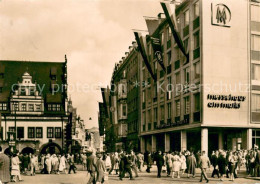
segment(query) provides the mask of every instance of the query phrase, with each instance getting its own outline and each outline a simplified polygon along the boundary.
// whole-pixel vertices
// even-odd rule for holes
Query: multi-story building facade
[[[77,108],[73,107],[71,98],[70,100],[69,98],[68,105],[68,111],[67,113],[69,117],[69,122],[67,123],[65,128],[66,130],[65,138],[66,148],[68,152],[77,153],[81,152],[82,151],[85,144],[86,135],[85,132],[85,126],[84,122],[77,113]]]
[[[8,137],[8,132],[14,132],[16,141],[16,149],[22,153],[34,152],[47,153],[62,152],[64,148],[64,127],[68,121],[68,117],[66,113],[67,109],[67,60],[64,62],[35,62],[13,61],[0,61],[0,96],[1,130],[1,145],[7,153],[9,150],[9,146],[7,141]]]
[[[141,57],[140,53],[137,50],[137,46],[135,42],[133,42],[131,47],[130,45],[129,50],[126,54],[127,70],[126,74],[127,86],[127,137],[126,144],[128,148],[128,149],[132,149],[135,151],[140,150],[140,143],[138,135],[138,129],[139,131],[138,125],[140,122],[140,86],[141,85],[139,81],[140,76],[139,68],[139,64]]]
[[[184,57],[173,38],[171,30],[166,19],[159,19],[158,26],[153,34],[160,34],[163,52],[164,65],[166,66],[166,73],[158,66],[148,38],[147,43],[149,61],[158,80],[154,83],[144,65],[140,63],[140,81],[147,81],[147,85],[141,87],[141,124],[139,125],[141,141],[141,151],[155,151],[160,149],[164,151],[189,149],[211,151],[215,149],[250,149],[255,144],[259,145],[260,118],[259,113],[259,76],[258,76],[260,45],[259,27],[260,17],[260,5],[258,1],[242,0],[237,1],[217,0],[188,0],[183,2],[176,8],[177,28],[186,50],[189,54],[189,61]]]
[[[136,49],[137,47],[135,41],[129,48],[129,52],[126,52],[125,55],[119,63],[115,67],[111,82],[111,86],[110,97],[111,98],[110,109],[112,113],[111,118],[112,123],[114,127],[115,136],[116,140],[116,150],[121,149],[138,149],[139,147],[138,129],[139,113],[138,108],[139,110],[139,65],[140,57],[139,53]]]

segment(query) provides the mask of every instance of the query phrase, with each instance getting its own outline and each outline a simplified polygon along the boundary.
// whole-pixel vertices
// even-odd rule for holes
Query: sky
[[[0,0],[0,60],[44,61],[53,62],[63,62],[65,53],[67,55],[68,63],[68,72],[69,94],[72,100],[73,104],[81,118],[85,121],[86,128],[98,127],[98,102],[102,101],[100,87],[106,87],[110,82],[114,66],[124,55],[128,48],[134,40],[133,29],[147,30],[143,16],[155,16],[162,11],[159,0]]]

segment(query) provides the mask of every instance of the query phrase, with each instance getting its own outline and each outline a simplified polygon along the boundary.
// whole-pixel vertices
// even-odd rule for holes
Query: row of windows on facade
[[[27,136],[27,138],[43,138],[43,127],[28,127]],[[61,127],[47,127],[47,138],[61,138],[62,136],[62,134]],[[24,127],[17,127],[16,137],[19,139],[21,139],[25,138],[24,133]],[[15,127],[9,127],[8,130],[10,132],[15,132]],[[3,134],[1,134],[1,138],[3,139]],[[3,131],[3,126],[1,132],[2,133]]]
[[[176,92],[175,93],[176,96],[180,95],[182,91],[180,91],[185,89],[181,85],[180,87],[181,81],[181,76],[180,72],[177,72],[175,75],[175,84],[172,83],[172,76],[167,77],[167,83],[165,83],[165,85],[163,80],[159,81],[159,88],[156,83],[155,85],[154,83],[153,90],[153,97],[156,98],[157,98],[158,92],[160,95],[166,93],[167,91],[167,100],[170,100],[172,97],[172,92]],[[147,88],[142,91],[142,101],[143,103],[146,102],[146,98],[149,99],[151,99],[152,95],[151,90],[152,92],[152,88],[153,87],[149,86]],[[187,86],[190,82],[190,72],[189,67],[188,67],[183,70],[184,74],[184,85]],[[195,66],[194,79],[195,80],[200,78],[200,70],[195,68],[199,68],[199,62],[197,62]]]
[[[199,55],[197,53],[195,57],[195,52],[201,52],[199,51],[200,45],[200,40],[199,31],[197,31],[197,32],[193,34],[193,55],[193,59],[197,59]],[[154,55],[152,60],[152,53],[154,53],[150,45],[148,46],[149,50],[149,61],[152,66],[154,74],[155,72],[156,74],[158,67],[158,65],[156,60],[153,59],[155,59]],[[172,60],[173,60],[171,47],[169,47],[169,49],[166,54],[166,58],[164,52],[163,53],[163,59],[165,65],[166,63],[166,66],[170,66],[172,64]],[[176,55],[174,64],[176,65],[179,61],[180,63],[181,55],[180,50],[177,48],[175,48],[174,54]],[[184,41],[184,46],[186,51],[189,53],[189,38],[186,38]],[[180,67],[174,66],[173,67],[175,70],[179,68]],[[144,69],[145,65],[144,62],[142,62],[142,66]]]
[[[256,22],[258,26],[257,30],[251,30],[255,32],[251,33],[251,60],[256,62],[251,64],[251,79],[253,80],[260,81],[260,63],[256,63],[260,60],[260,34],[256,32],[256,31],[260,32],[259,24],[260,22],[260,6],[258,5],[252,4],[251,7],[251,27]],[[253,92],[251,96],[251,111],[254,112],[259,113],[260,111],[260,94]],[[257,55],[257,57],[254,56]]]
[[[42,110],[42,105],[40,104],[29,104],[23,103],[19,105],[17,102],[15,105],[14,103],[14,109],[15,111],[26,112],[41,112]],[[61,104],[48,104],[48,111],[61,111]],[[0,111],[7,111],[8,109],[8,103],[0,103]]]
[[[191,71],[193,71],[193,75],[192,76],[194,80],[199,79],[200,77],[200,63],[201,62],[197,61],[193,63],[192,67],[187,67],[182,70],[184,78],[184,83],[190,83],[190,79],[191,75],[190,76]],[[181,71],[178,70],[181,68],[180,63],[180,61],[176,61],[174,64],[175,76],[175,80],[176,84],[180,84],[181,82]],[[150,74],[148,74],[147,70],[142,70],[142,76],[141,81],[145,81],[147,79],[148,84],[150,84],[152,82],[148,79],[150,79]],[[153,70],[157,71],[157,62],[154,62],[154,66],[152,67],[156,68]],[[160,74],[162,72],[159,72],[160,79],[161,78],[165,76]],[[169,74],[171,73],[166,73]]]
[[[177,24],[178,30],[181,30],[181,28],[183,29],[190,25],[190,19],[194,20],[198,18],[200,13],[199,4],[199,2],[196,2],[192,5],[194,6],[190,9],[187,9],[183,14],[183,18],[182,16],[183,21],[182,21],[179,20],[182,18],[178,17],[177,18]],[[166,34],[166,40],[171,40],[172,36],[171,29],[169,27],[166,29],[166,33],[163,32],[160,33],[160,37],[162,44],[164,41],[164,35]],[[182,23],[182,25],[181,26],[181,21]]]
[[[194,112],[199,112],[201,104],[200,103],[200,93],[196,93],[195,95],[194,93]],[[184,103],[184,115],[186,115],[190,114],[190,97],[188,96],[183,98]],[[179,99],[175,101],[175,117],[180,117],[181,115],[181,100]],[[146,112],[143,112],[143,122],[152,122],[152,112],[150,108],[147,112],[147,116],[146,117]],[[172,103],[170,102],[171,103],[167,103],[167,119],[173,118],[172,117]],[[160,107],[160,120],[164,120],[165,118],[165,107],[166,106],[162,105]],[[154,108],[153,109],[153,122],[157,122],[158,120],[158,108],[156,107]]]

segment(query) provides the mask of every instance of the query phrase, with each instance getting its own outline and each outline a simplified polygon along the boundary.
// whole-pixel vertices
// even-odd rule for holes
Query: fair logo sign
[[[230,27],[231,16],[231,12],[229,8],[224,4],[220,3],[218,4],[212,3],[211,6],[211,21],[212,25],[220,26],[225,27]]]

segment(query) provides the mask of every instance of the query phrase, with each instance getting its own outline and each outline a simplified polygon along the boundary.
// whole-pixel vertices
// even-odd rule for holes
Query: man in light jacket
[[[202,155],[200,156],[199,165],[201,169],[201,177],[200,182],[202,182],[203,178],[203,176],[208,184],[209,181],[207,177],[206,170],[206,169],[210,167],[210,161],[208,155],[207,157],[205,151],[202,151]]]

